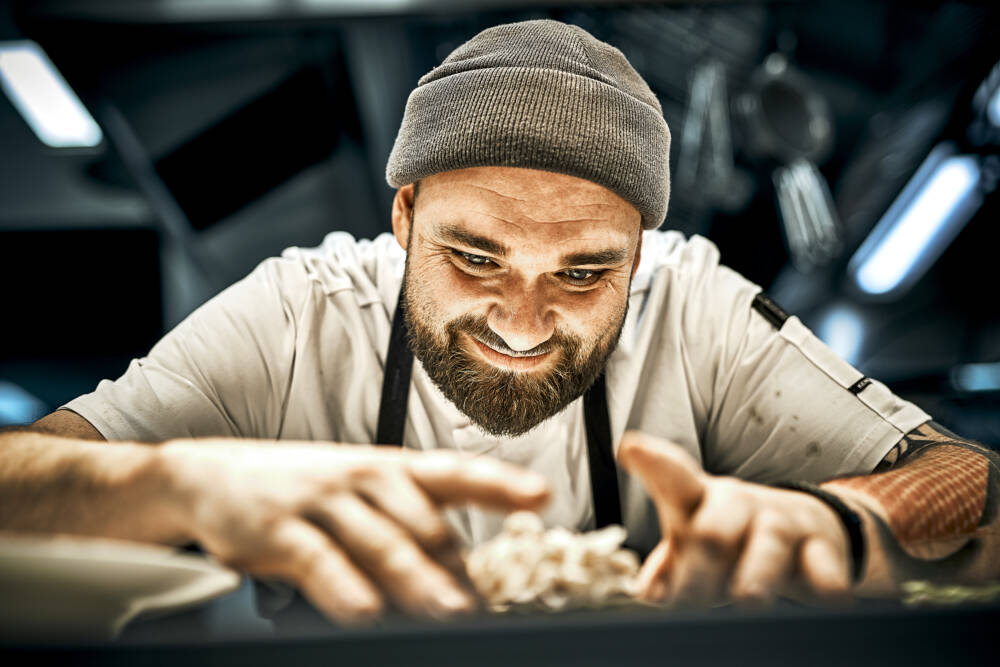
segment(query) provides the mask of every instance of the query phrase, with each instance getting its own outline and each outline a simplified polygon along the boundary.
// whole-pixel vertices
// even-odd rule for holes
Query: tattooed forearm
[[[1000,576],[1000,528],[997,524],[998,506],[1000,502],[1000,455],[983,445],[963,439],[931,421],[906,435],[885,458],[872,475],[834,480],[823,486],[859,501],[872,512],[870,517],[882,546],[882,556],[889,561],[886,565],[898,575],[915,568],[926,569],[917,562],[935,560],[934,570],[946,570],[957,576],[975,572],[977,576]]]
[[[875,473],[883,472],[894,468],[909,456],[929,446],[937,444],[948,444],[964,446],[971,446],[978,451],[989,453],[988,449],[977,443],[963,439],[934,422],[929,422],[906,434],[886,455],[874,470]]]

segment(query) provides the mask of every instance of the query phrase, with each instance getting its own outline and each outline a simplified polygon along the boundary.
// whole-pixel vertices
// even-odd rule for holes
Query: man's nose
[[[554,334],[554,317],[542,290],[522,283],[505,286],[502,300],[491,308],[487,320],[490,327],[511,349],[521,352],[530,350],[544,343]]]

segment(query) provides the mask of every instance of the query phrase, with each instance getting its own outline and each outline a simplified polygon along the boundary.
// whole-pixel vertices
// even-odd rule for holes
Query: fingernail
[[[442,592],[438,597],[438,601],[442,609],[446,613],[463,613],[472,611],[474,607],[474,602],[467,594],[455,589],[450,589]]]
[[[548,493],[548,484],[546,479],[542,475],[530,472],[523,477],[520,485],[523,492],[529,495],[541,495]]]
[[[381,600],[367,592],[356,591],[353,595],[348,596],[348,603],[352,611],[354,622],[363,623],[368,623],[373,621],[382,613],[382,604]]]
[[[662,578],[657,578],[648,586],[646,595],[647,599],[657,602],[661,602],[666,598],[668,591],[666,584]]]

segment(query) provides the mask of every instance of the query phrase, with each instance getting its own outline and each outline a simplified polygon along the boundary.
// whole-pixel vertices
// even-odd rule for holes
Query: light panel
[[[859,289],[869,295],[888,298],[899,294],[916,282],[952,241],[983,202],[979,188],[980,168],[978,159],[968,155],[954,155],[954,148],[949,144],[942,144],[934,149],[852,259],[848,268]]]
[[[102,133],[100,128],[44,52],[36,43],[30,41],[0,42],[0,84],[6,94],[41,141],[47,145],[55,148],[82,147],[94,147],[102,142]]]
[[[992,363],[973,363],[957,366],[952,372],[952,383],[958,390],[966,392],[977,392],[1000,391],[1000,362]]]

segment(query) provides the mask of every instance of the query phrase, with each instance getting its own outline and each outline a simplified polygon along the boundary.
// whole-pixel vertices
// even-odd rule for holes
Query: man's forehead
[[[557,172],[515,167],[474,167],[432,174],[421,181],[420,192],[450,195],[454,198],[474,199],[489,205],[526,208],[551,209],[554,214],[560,209],[572,210],[575,217],[585,216],[589,208],[592,215],[607,217],[612,215],[627,216],[633,213],[637,222],[641,218],[634,206],[606,187],[588,180]]]
[[[533,242],[572,245],[575,249],[592,251],[610,245],[631,246],[641,229],[641,218],[635,207],[604,187],[586,180],[563,174],[523,168],[478,167],[435,174],[421,181],[417,205],[418,218],[431,224],[430,233],[439,239],[445,235],[454,240],[461,236],[477,235],[480,241],[493,240],[497,246],[504,244],[504,239],[517,240],[515,245]],[[499,246],[490,252],[500,255]],[[480,242],[476,247],[485,249],[486,244]]]

